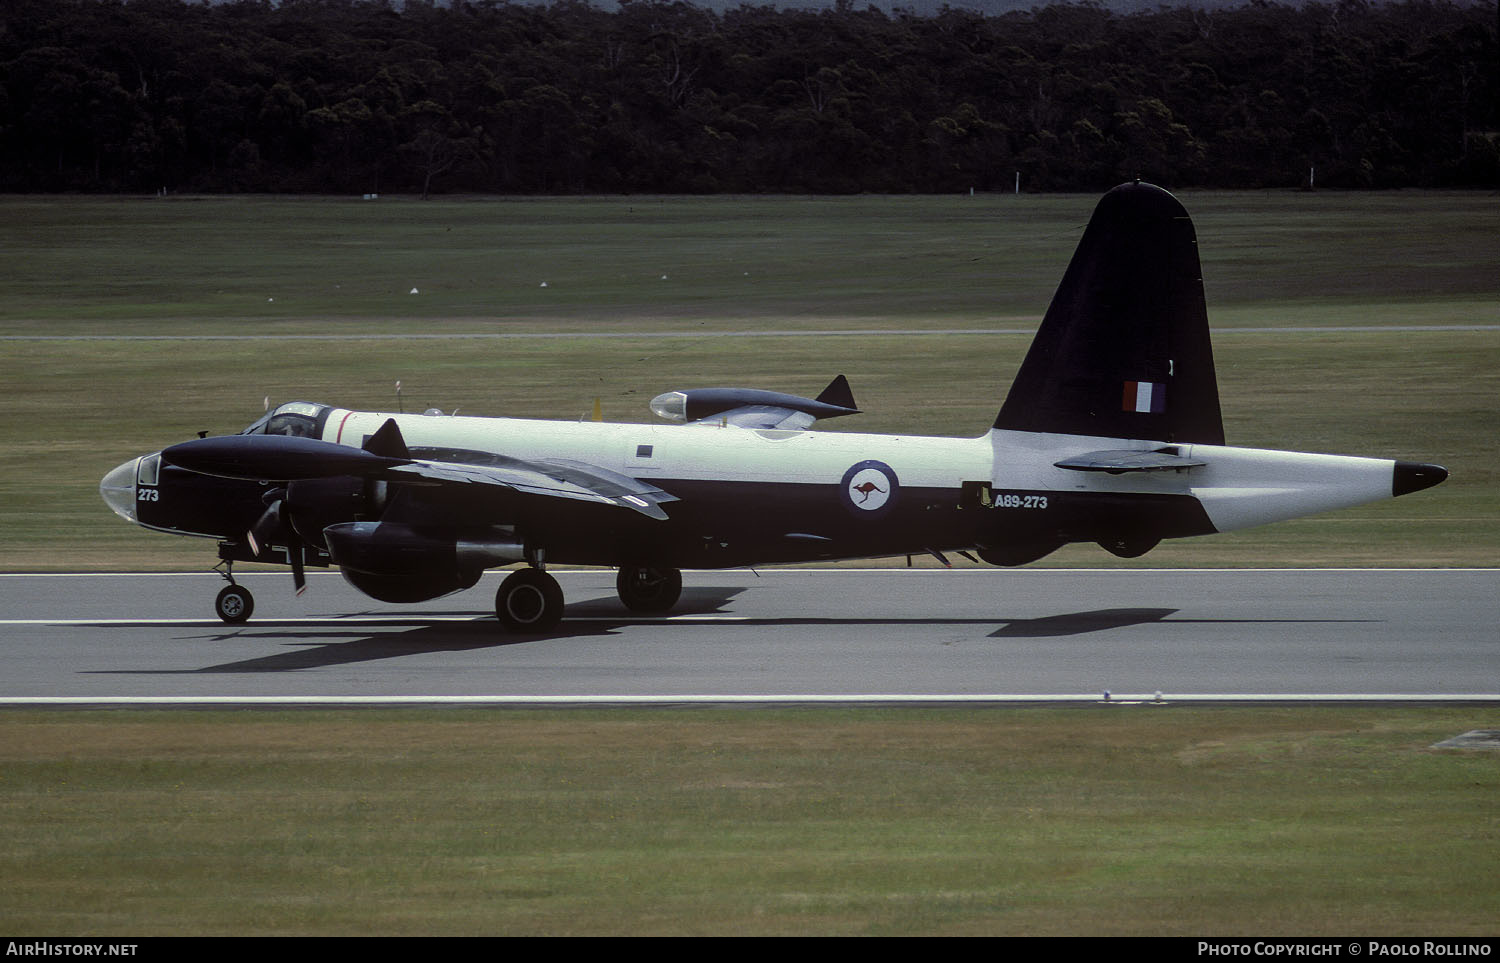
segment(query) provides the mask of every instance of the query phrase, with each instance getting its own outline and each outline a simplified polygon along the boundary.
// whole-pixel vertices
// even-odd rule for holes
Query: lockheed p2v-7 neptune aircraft
[[[381,601],[419,602],[471,587],[488,568],[526,563],[500,584],[495,603],[498,620],[513,632],[544,632],[560,621],[564,597],[548,563],[615,566],[619,598],[631,611],[666,612],[681,595],[681,571],[804,561],[957,552],[1005,567],[1030,563],[1071,542],[1095,542],[1121,557],[1139,557],[1162,540],[1222,532],[1415,492],[1443,481],[1446,469],[1407,461],[1238,448],[1225,445],[1194,227],[1182,205],[1165,190],[1137,182],[1116,187],[1100,200],[992,428],[973,439],[809,431],[816,420],[858,413],[850,387],[840,375],[816,399],[738,387],[672,391],[654,398],[650,408],[673,424],[621,424],[365,412],[303,402],[283,404],[236,435],[194,439],[127,461],[104,477],[100,492],[119,516],[152,530],[217,539],[226,585],[215,606],[228,623],[248,619],[254,600],[231,574],[236,560],[289,564],[299,592],[307,565],[336,565],[352,585]]]

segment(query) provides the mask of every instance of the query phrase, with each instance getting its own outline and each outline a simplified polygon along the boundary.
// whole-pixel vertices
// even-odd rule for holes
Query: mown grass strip
[[[753,322],[821,327],[830,319],[885,319],[901,325],[1041,317],[1098,198],[1093,195],[990,195],[978,197],[661,197],[400,199],[217,197],[168,198],[0,197],[0,247],[11,253],[0,286],[0,333],[187,333],[297,332],[315,328],[397,331],[440,324],[487,331],[538,322],[639,326],[644,320],[694,332]],[[1494,323],[1500,246],[1500,199],[1474,192],[1309,193],[1269,192],[1184,192],[1199,238],[1211,315],[1247,305],[1277,306],[1283,323],[1331,308],[1350,320],[1401,321],[1387,306],[1468,302]]]
[[[12,711],[0,714],[0,915],[13,931],[85,934],[1079,934],[1491,934],[1500,902],[1492,882],[1500,868],[1500,754],[1429,748],[1446,737],[1497,723],[1489,708],[1095,706],[1070,708],[325,711],[276,712]]]

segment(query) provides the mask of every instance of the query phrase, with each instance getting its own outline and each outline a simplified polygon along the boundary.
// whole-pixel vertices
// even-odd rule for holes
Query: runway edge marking
[[[304,706],[336,707],[389,706],[518,706],[593,705],[610,706],[714,704],[774,705],[797,704],[955,704],[984,705],[1061,703],[1121,706],[1244,703],[1500,703],[1500,693],[1443,694],[1273,693],[1210,694],[1118,693],[1065,694],[853,694],[690,694],[618,695],[324,696],[222,696],[0,697],[0,707],[159,706],[226,706],[249,707]]]
[[[1489,574],[1500,573],[1500,567],[1290,567],[1238,568],[1232,567],[1180,568],[1039,568],[1006,570],[991,568],[944,569],[929,567],[810,568],[769,567],[762,569],[683,569],[685,573],[708,575],[743,573],[762,577],[779,574],[932,574],[945,576],[978,575],[1031,576],[1066,574],[1093,574],[1116,575],[1128,574],[1323,573],[1373,573]],[[218,573],[203,571],[185,572],[0,572],[0,578],[182,578],[186,577],[223,579]],[[559,576],[605,575],[614,569],[548,569]],[[282,578],[285,573],[265,571],[237,573],[237,578]],[[308,579],[340,577],[338,572],[308,572]],[[508,570],[497,569],[484,573],[491,576],[504,575]]]

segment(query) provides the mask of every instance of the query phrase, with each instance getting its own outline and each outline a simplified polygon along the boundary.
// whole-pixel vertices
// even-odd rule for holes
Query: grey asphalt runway
[[[358,594],[333,573],[316,573],[300,599],[283,573],[241,576],[256,595],[256,618],[244,626],[226,626],[211,615],[210,603],[222,582],[216,575],[0,575],[0,701],[261,700],[438,698],[682,700],[866,698],[1115,697],[1161,693],[1165,696],[1500,698],[1500,570],[1338,571],[785,570],[686,572],[683,601],[669,618],[640,618],[627,613],[614,597],[612,572],[558,572],[569,601],[562,626],[544,638],[501,633],[490,609],[499,573],[465,593],[414,606],[387,605]]]

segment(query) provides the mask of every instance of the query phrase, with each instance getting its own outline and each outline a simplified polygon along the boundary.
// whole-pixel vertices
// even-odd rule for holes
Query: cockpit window
[[[304,415],[293,413],[275,414],[268,422],[266,428],[266,434],[308,437],[313,437],[316,433],[315,420]]]
[[[289,402],[278,407],[243,430],[240,434],[263,434],[320,438],[323,424],[327,417],[328,410],[325,406],[304,402]]]
[[[138,466],[137,481],[138,485],[153,487],[157,486],[159,482],[160,456],[159,452],[140,458]]]

